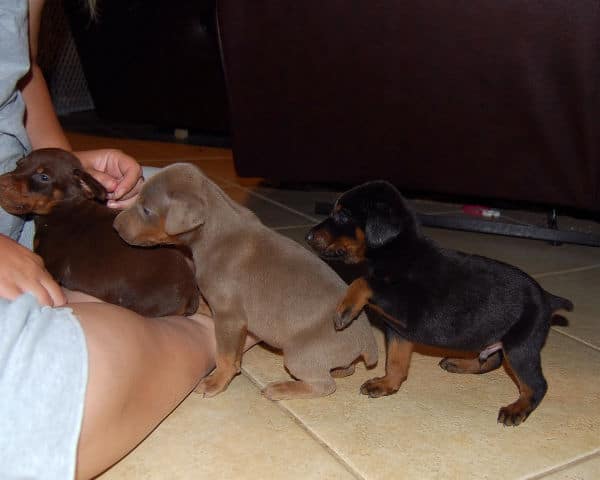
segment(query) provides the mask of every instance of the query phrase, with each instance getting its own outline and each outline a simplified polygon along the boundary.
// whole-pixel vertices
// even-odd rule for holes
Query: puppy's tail
[[[550,324],[556,326],[569,326],[569,320],[563,316],[555,313],[559,310],[573,311],[574,307],[573,303],[569,300],[564,298],[547,293],[550,303],[553,314],[550,321]]]

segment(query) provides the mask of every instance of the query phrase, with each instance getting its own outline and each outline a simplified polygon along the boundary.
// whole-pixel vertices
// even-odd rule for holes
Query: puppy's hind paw
[[[341,378],[349,376],[354,374],[355,370],[355,366],[356,365],[352,364],[347,367],[342,367],[334,369],[331,370],[331,376],[335,378]]]
[[[334,380],[329,379],[321,382],[310,383],[302,381],[285,381],[269,383],[262,391],[263,395],[270,400],[284,400],[304,398],[313,398],[328,395],[334,392],[336,388]]]
[[[473,359],[451,358],[443,358],[439,363],[440,368],[441,368],[448,372],[453,373],[479,373],[480,364],[477,358]]]
[[[458,373],[457,367],[455,363],[449,358],[443,358],[439,363],[440,368],[452,373]]]

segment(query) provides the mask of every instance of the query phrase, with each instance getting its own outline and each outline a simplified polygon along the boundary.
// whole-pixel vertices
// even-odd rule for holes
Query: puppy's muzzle
[[[331,235],[324,229],[318,226],[311,229],[306,236],[305,239],[309,246],[319,253],[323,253],[332,242],[333,241]]]
[[[29,213],[31,209],[31,205],[29,205],[19,188],[21,185],[15,181],[13,176],[9,174],[0,176],[0,206],[13,215],[19,215]]]

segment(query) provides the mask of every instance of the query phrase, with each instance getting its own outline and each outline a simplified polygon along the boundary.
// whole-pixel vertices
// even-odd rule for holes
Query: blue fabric
[[[0,476],[3,480],[22,479],[72,479],[75,474],[77,447],[82,422],[88,370],[87,353],[84,335],[78,322],[68,308],[41,307],[30,293],[11,301],[0,299],[0,413]]]
[[[0,0],[0,174],[14,169],[16,161],[28,153],[31,148],[23,123],[25,107],[21,94],[17,89],[17,83],[29,70],[30,65],[29,56],[28,29],[28,4],[26,0]],[[0,232],[5,234],[16,240],[20,239],[23,226],[23,219],[9,214],[0,208]]]

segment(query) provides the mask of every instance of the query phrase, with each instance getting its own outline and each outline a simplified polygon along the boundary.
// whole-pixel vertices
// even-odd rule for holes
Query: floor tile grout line
[[[593,451],[589,453],[584,454],[571,460],[566,463],[553,467],[541,472],[526,476],[522,477],[521,476],[521,480],[539,480],[544,478],[552,474],[560,472],[596,457],[600,459],[600,448],[598,448]]]
[[[326,441],[317,434],[314,429],[310,428],[296,416],[290,408],[282,404],[281,401],[272,401],[278,409],[284,413],[288,417],[312,439],[316,442],[349,473],[358,480],[368,480],[363,476],[357,470],[339,455],[333,448],[328,445]],[[252,374],[243,367],[242,366],[242,371],[245,377],[261,391],[264,387]]]
[[[600,347],[578,337],[568,333],[563,330],[555,328],[556,327],[551,327],[553,331],[562,335],[572,340],[584,345],[593,350],[600,352]]]
[[[290,212],[303,217],[311,222],[318,223],[319,219],[311,216],[286,205],[282,203],[272,199],[267,196],[258,193],[254,191],[249,188],[241,186],[238,184],[222,177],[216,177],[224,183],[231,187],[233,186],[242,190],[249,194],[286,210]]]
[[[308,436],[318,443],[319,445],[347,471],[358,480],[366,480],[366,477],[361,474],[326,442],[315,430],[304,423],[298,416],[294,414],[292,410],[280,402],[279,401],[277,407],[288,415],[298,426],[300,428],[306,432]]]
[[[567,274],[583,272],[584,271],[592,270],[600,268],[600,264],[593,264],[587,266],[577,267],[569,269],[555,271],[533,274],[532,277],[536,278],[545,278],[551,276]]]

